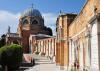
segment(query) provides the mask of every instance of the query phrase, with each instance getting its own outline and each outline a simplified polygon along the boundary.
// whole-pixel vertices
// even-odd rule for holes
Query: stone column
[[[55,53],[56,49],[55,51],[56,47],[55,42],[56,44],[55,39],[54,37],[53,41],[54,45],[53,44],[54,48],[53,46],[54,50],[54,54],[53,52],[54,56],[57,55]]]
[[[46,57],[48,54],[48,40],[46,40]]]
[[[37,47],[36,52],[38,52],[38,43],[39,45],[38,40],[36,44],[37,45],[36,49]]]
[[[46,44],[46,39],[45,42],[45,55],[46,53],[46,47],[47,49]]]
[[[42,49],[41,48],[41,40],[40,43],[40,53]]]
[[[51,54],[50,55],[51,51],[51,43],[50,45],[51,41],[49,38],[49,44],[48,42],[49,48],[48,52],[49,50],[49,57]]]
[[[50,44],[50,53],[52,57],[53,55],[53,48],[52,43],[53,45],[52,41],[52,37],[51,39]]]
[[[48,43],[48,57],[49,55],[49,39],[47,45]]]
[[[69,62],[68,66],[68,70],[70,71],[71,70],[72,62],[72,40],[70,38],[69,43],[69,60],[68,64]]]
[[[45,44],[43,39],[43,53],[45,53]]]
[[[83,71],[83,43],[81,38],[80,42],[79,46],[80,44],[79,55],[79,60],[80,70]]]
[[[100,25],[100,20],[98,16],[94,16],[94,18],[91,23],[92,25],[91,39],[91,71],[100,71],[100,54],[99,56],[100,52],[100,45],[99,42],[100,44],[99,39],[100,41],[99,37],[100,39],[99,33],[100,35],[99,31],[100,33],[100,28],[99,30],[100,26],[99,23]]]
[[[44,52],[44,39],[43,41],[43,54]]]
[[[59,65],[60,65],[60,43],[58,42],[56,42],[56,64]]]
[[[98,60],[99,66],[99,71],[100,71],[100,13],[97,20],[97,27],[98,25],[97,29],[98,39],[98,53],[99,59],[98,57],[99,62]]]
[[[40,39],[39,42],[39,52],[41,52],[41,48]]]

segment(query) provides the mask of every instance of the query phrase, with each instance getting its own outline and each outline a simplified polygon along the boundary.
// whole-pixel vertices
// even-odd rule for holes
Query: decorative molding
[[[93,22],[98,18],[100,18],[100,13],[96,13],[89,21],[89,22],[87,23],[92,24],[92,22]]]

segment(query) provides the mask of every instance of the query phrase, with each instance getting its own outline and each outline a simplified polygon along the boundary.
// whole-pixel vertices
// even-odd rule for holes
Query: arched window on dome
[[[39,23],[38,22],[37,20],[33,20],[32,23],[33,24],[35,25]]]
[[[23,23],[24,24],[28,24],[28,20],[24,20]]]

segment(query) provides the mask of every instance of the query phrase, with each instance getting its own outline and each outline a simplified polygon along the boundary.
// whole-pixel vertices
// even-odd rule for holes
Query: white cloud
[[[52,28],[53,34],[56,35],[56,29],[55,31],[56,27],[56,23],[57,15],[56,15],[52,13],[43,13],[44,21],[45,21],[45,25]]]
[[[16,32],[17,30],[18,25],[19,21],[20,13],[16,13],[16,14],[6,11],[4,11],[0,10],[0,35],[5,34],[7,31],[9,25],[11,28],[11,32]],[[55,33],[55,27],[56,23],[55,25],[56,21],[57,16],[55,14],[51,13],[43,13],[43,16],[45,21],[45,25],[52,28],[54,35]]]
[[[7,11],[4,11],[0,10],[0,35],[7,33],[8,26],[11,26],[11,32],[16,32],[17,31],[18,21],[20,14],[19,13],[15,14]]]

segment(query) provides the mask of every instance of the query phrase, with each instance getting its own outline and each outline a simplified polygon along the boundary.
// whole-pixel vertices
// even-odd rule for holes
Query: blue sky
[[[0,0],[0,30],[1,28],[0,33],[1,36],[2,34],[7,32],[7,29],[8,25],[11,26],[11,30],[12,32],[16,32],[16,31],[18,24],[18,20],[22,12],[28,8],[31,7],[32,2],[34,4],[34,8],[38,9],[42,14],[44,17],[45,21],[45,25],[51,27],[54,31],[55,29],[55,25],[57,16],[59,15],[59,11],[61,10],[65,13],[79,13],[82,7],[86,1],[87,0]],[[55,32],[54,33],[55,35]]]

